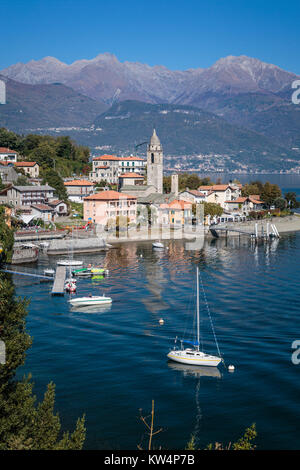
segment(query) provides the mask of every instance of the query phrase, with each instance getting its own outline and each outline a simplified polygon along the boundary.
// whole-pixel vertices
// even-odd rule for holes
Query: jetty
[[[53,295],[64,295],[65,289],[64,289],[66,277],[66,267],[64,266],[58,266],[56,270],[53,287],[51,293]]]
[[[266,227],[261,227],[261,231],[259,231],[257,222],[254,227],[249,228],[249,230],[240,228],[235,228],[234,226],[224,225],[210,226],[209,229],[211,233],[215,238],[219,238],[219,233],[223,234],[227,238],[230,232],[237,234],[239,236],[243,235],[248,236],[253,240],[257,241],[260,240],[267,240],[275,238],[280,238],[279,233],[275,225],[267,223]]]
[[[23,276],[32,277],[36,278],[49,280],[50,281],[54,279],[50,276],[43,275],[31,273],[25,272],[21,272],[5,269],[1,269],[1,272],[3,272],[11,274],[19,275]]]

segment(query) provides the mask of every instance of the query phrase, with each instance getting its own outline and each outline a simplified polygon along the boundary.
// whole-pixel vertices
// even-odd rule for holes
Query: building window
[[[154,161],[154,153],[151,153],[151,162],[153,165]]]

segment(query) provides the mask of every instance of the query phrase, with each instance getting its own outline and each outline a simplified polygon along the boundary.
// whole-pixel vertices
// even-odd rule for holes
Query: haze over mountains
[[[183,113],[179,113],[181,118],[175,122],[171,113],[164,114],[164,122],[177,126],[174,130],[178,133],[182,129],[180,139],[187,144],[173,146],[167,134],[164,144],[174,154],[182,155],[182,152],[203,153],[208,146],[214,153],[219,153],[222,139],[224,140],[224,152],[238,154],[237,143],[243,141],[242,152],[248,147],[250,153],[261,151],[269,152],[272,147],[275,159],[284,153],[287,159],[299,158],[299,152],[291,149],[300,147],[300,106],[294,105],[291,101],[292,90],[291,85],[294,80],[299,79],[297,75],[283,70],[276,66],[245,56],[236,57],[230,56],[219,60],[207,69],[200,68],[183,71],[172,71],[163,66],[150,66],[145,64],[128,62],[121,63],[113,54],[104,53],[91,60],[79,60],[69,65],[51,57],[25,64],[19,63],[0,71],[2,75],[8,78],[8,106],[13,102],[18,107],[27,107],[28,117],[20,122],[19,115],[17,120],[23,129],[69,126],[88,126],[94,123],[99,129],[103,124],[106,115],[99,116],[110,107],[123,101],[141,102],[156,105],[167,104],[177,106],[187,106],[187,114],[190,106],[213,113],[219,117],[215,135],[209,132],[209,145],[203,133],[193,124],[193,138],[188,131]],[[114,119],[115,133],[115,148],[132,146],[133,131],[138,127],[136,112],[142,109],[135,105],[135,112],[127,118],[128,140],[126,145],[118,129],[121,125],[121,119]],[[112,144],[105,141],[104,132],[98,134],[74,136],[101,147]],[[37,112],[39,98],[33,99],[33,95],[42,97],[42,93],[48,95],[48,102],[52,102],[51,112],[43,118],[44,111]],[[224,139],[224,125],[220,124],[224,119],[231,125],[229,134],[234,140]],[[13,127],[13,117],[10,113],[11,119],[6,115],[7,126]],[[0,126],[3,124],[3,106],[0,110]],[[258,144],[255,147],[255,133],[260,134],[256,138]],[[44,98],[41,108],[48,103]],[[206,119],[202,113],[198,120]],[[80,103],[82,107],[81,116],[79,111]],[[137,132],[136,141],[141,137]],[[64,107],[69,111],[64,113]]]

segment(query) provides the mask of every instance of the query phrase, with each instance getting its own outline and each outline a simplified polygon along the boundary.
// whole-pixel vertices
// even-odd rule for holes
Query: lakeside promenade
[[[188,225],[180,228],[160,227],[153,226],[148,228],[143,228],[139,230],[132,229],[122,232],[121,230],[118,237],[115,233],[111,234],[104,232],[103,237],[107,243],[115,243],[135,241],[146,241],[178,239],[192,240],[196,238],[208,237],[209,238],[213,237],[209,229],[209,226],[192,226]],[[265,233],[267,230],[267,224],[274,224],[280,234],[289,232],[300,231],[300,215],[292,215],[284,217],[275,217],[268,219],[247,221],[243,222],[231,222],[214,226],[228,228],[229,236],[239,236],[239,234],[234,232],[230,232],[230,228],[242,230],[246,232],[253,233],[255,230],[255,225],[257,222],[258,232],[261,233],[262,227]]]

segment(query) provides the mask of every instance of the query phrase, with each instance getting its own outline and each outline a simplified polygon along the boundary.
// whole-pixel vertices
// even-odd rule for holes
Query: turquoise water
[[[140,443],[145,430],[139,418],[140,408],[145,416],[151,411],[151,399],[155,400],[155,423],[165,429],[154,439],[154,445],[166,448],[184,448],[191,435],[195,434],[197,445],[203,447],[214,441],[222,442],[232,441],[240,437],[246,427],[255,422],[258,430],[257,446],[264,449],[299,449],[300,395],[300,367],[291,363],[291,343],[300,337],[299,307],[300,303],[299,278],[299,263],[300,233],[283,236],[270,244],[251,246],[247,240],[207,241],[203,249],[196,251],[188,251],[182,241],[169,241],[169,250],[154,252],[150,243],[132,243],[118,247],[103,255],[83,257],[84,261],[104,263],[109,270],[109,277],[99,281],[79,280],[78,295],[105,293],[113,298],[112,308],[102,311],[72,311],[67,302],[68,297],[50,298],[51,284],[35,283],[28,279],[14,276],[18,295],[31,297],[27,326],[34,339],[33,346],[28,353],[26,365],[19,373],[32,372],[37,396],[41,397],[49,380],[55,382],[57,395],[56,404],[65,428],[73,428],[78,415],[86,414],[87,434],[86,448],[99,449],[134,449]],[[207,298],[221,350],[227,365],[235,364],[235,373],[229,373],[222,366],[219,370],[202,369],[197,370],[167,362],[166,356],[174,337],[188,330],[193,323],[193,315],[196,265],[200,267]],[[205,306],[201,299],[201,331],[206,351],[216,353],[215,346]],[[56,259],[44,256],[38,267],[22,268],[29,272],[41,271],[47,265],[55,266]],[[159,318],[164,318],[164,325],[159,324]]]

